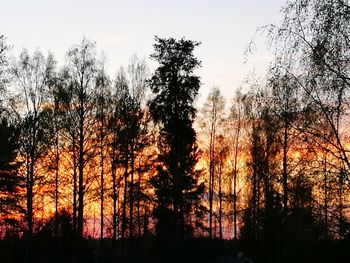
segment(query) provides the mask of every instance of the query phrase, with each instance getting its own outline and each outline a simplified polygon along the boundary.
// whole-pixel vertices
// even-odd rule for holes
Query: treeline
[[[113,81],[106,73],[104,57],[99,58],[94,43],[84,38],[81,42],[67,50],[67,63],[58,69],[52,53],[46,57],[38,50],[31,55],[24,49],[17,58],[9,60],[6,56],[9,49],[2,35],[2,49],[3,87],[1,111],[2,123],[3,162],[1,166],[1,235],[2,239],[15,238],[27,239],[26,258],[30,251],[34,238],[42,235],[57,239],[69,237],[79,243],[86,238],[112,239],[115,246],[116,240],[122,240],[122,254],[126,249],[124,240],[157,235],[161,240],[165,251],[179,240],[192,235],[205,211],[200,198],[204,191],[204,183],[198,181],[201,171],[194,169],[198,159],[195,131],[193,127],[196,111],[193,105],[200,86],[200,79],[193,72],[201,64],[193,55],[193,50],[199,43],[184,39],[179,40],[155,38],[153,58],[160,63],[158,68],[150,77],[145,61],[133,56],[126,70],[121,68]]]
[[[45,56],[39,51],[29,54],[25,49],[18,57],[9,58],[9,47],[4,36],[0,38],[1,131],[0,142],[0,202],[1,238],[26,240],[26,258],[36,237],[44,236],[53,239],[69,238],[78,244],[91,237],[118,251],[118,259],[132,262],[133,251],[139,251],[143,240],[151,240],[159,250],[156,254],[159,262],[186,262],[178,252],[185,247],[183,241],[193,238],[211,238],[202,246],[217,247],[210,239],[234,239],[233,243],[259,262],[290,262],[316,259],[309,256],[313,249],[320,249],[319,260],[334,259],[341,255],[330,255],[333,243],[349,239],[349,185],[350,157],[349,153],[350,29],[350,6],[346,0],[294,0],[287,2],[282,11],[284,16],[281,24],[268,26],[258,29],[266,32],[274,57],[264,78],[251,77],[242,89],[236,92],[228,105],[219,88],[213,88],[201,108],[196,109],[194,105],[201,83],[195,71],[202,64],[192,53],[200,43],[185,39],[155,38],[154,52],[150,57],[159,63],[154,72],[150,73],[145,61],[134,56],[125,70],[121,68],[113,79],[106,72],[106,58],[98,55],[94,43],[84,38],[81,42],[68,50],[65,64],[59,68],[52,54]]]

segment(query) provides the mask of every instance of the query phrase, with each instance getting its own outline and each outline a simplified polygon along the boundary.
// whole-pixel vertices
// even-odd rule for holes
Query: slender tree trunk
[[[240,106],[238,112],[237,127],[235,137],[235,146],[234,165],[233,184],[233,193],[234,211],[234,238],[236,241],[237,237],[237,181],[238,167],[237,169],[238,163],[238,155],[239,143],[241,120]]]
[[[234,165],[233,188],[233,202],[234,208],[233,206],[234,218],[234,238],[236,241],[237,237],[237,171],[238,153],[238,139],[236,142],[235,156]]]
[[[84,204],[83,179],[84,179],[83,172],[83,152],[84,151],[80,150],[79,157],[79,167],[78,171],[79,173],[78,192],[78,228],[78,236],[81,240],[83,237],[83,222]],[[82,143],[81,142],[80,147],[82,147]]]
[[[78,173],[79,178],[78,187],[78,201],[79,199],[78,206],[78,235],[79,239],[83,239],[83,235],[84,213],[84,181],[83,183],[84,177],[84,138],[84,99],[84,95],[80,93],[80,99],[79,120],[79,147],[78,168]],[[83,87],[83,81],[81,81],[81,87]]]
[[[219,236],[221,240],[223,238],[222,223],[222,157],[220,157],[219,174]]]
[[[124,168],[124,188],[123,199],[122,216],[122,238],[124,241],[125,237],[125,234],[127,222],[126,214],[127,198],[127,184],[128,166],[128,158],[126,155],[125,159]]]
[[[258,152],[257,148],[258,146],[257,139],[258,141],[257,135],[255,130],[256,128],[254,124],[253,127],[253,146],[252,144],[253,150],[253,178],[252,207],[252,234],[254,242],[257,238],[257,219],[258,199],[258,162]]]
[[[345,238],[345,231],[344,226],[345,220],[344,222],[343,204],[344,192],[343,194],[344,175],[344,170],[342,169],[339,176],[338,183],[339,183],[338,190],[338,225],[339,225],[338,229],[338,233],[341,239]]]
[[[103,165],[104,167],[104,162],[103,153],[101,153],[101,179],[100,177],[101,183],[101,188],[100,199],[101,197],[100,204],[100,239],[103,240],[104,232],[104,170]]]
[[[73,224],[73,228],[75,235],[77,232],[77,205],[78,207],[77,200],[77,168],[76,145],[76,139],[74,134],[72,139],[73,163],[73,216],[72,220]]]
[[[31,143],[30,148],[30,158],[29,171],[27,185],[27,213],[28,235],[30,240],[33,234],[33,191],[35,167],[36,142],[37,128],[36,129],[37,119],[37,113],[35,109],[34,111],[34,119],[32,125]]]
[[[115,248],[115,242],[117,238],[118,234],[117,229],[117,212],[118,214],[117,207],[117,201],[118,197],[117,190],[117,180],[116,176],[117,162],[116,150],[117,146],[117,135],[115,129],[115,121],[114,119],[113,128],[113,137],[112,150],[111,171],[112,178],[113,206],[113,245]]]
[[[132,238],[133,236],[134,227],[133,222],[133,216],[134,192],[134,182],[135,162],[135,156],[134,145],[134,141],[132,138],[131,145],[130,158],[131,162],[130,167],[131,165],[130,178],[130,184],[129,203],[129,237]]]
[[[262,245],[262,256],[268,260],[268,262],[272,260],[271,257],[273,257],[272,249],[274,248],[271,242],[273,239],[271,236],[271,232],[274,226],[270,223],[271,217],[271,209],[273,206],[272,202],[273,202],[270,192],[270,165],[271,151],[271,147],[273,142],[273,138],[268,128],[265,130],[266,134],[266,143],[265,155],[263,160],[261,173],[262,177],[263,188],[264,196],[264,206],[265,218],[267,218],[267,222],[265,222],[265,230],[262,236],[263,240]]]
[[[28,230],[27,235],[28,233],[28,242],[26,248],[24,259],[24,262],[27,263],[29,259],[29,254],[30,254],[33,232],[33,196],[34,174],[35,161],[36,147],[36,129],[37,115],[35,110],[34,112],[34,117],[31,136],[30,140],[29,155],[27,158],[27,162],[26,166],[27,170],[26,175],[26,201],[27,211],[26,218]]]
[[[215,154],[215,124],[213,119],[212,122],[210,134],[209,158],[209,237],[212,238],[213,236],[212,226],[213,220],[213,205],[214,185],[214,178],[215,160],[214,162]]]
[[[234,208],[233,206],[234,214],[234,238],[236,241],[237,237],[237,171],[235,171],[234,174],[233,182],[234,188],[233,196],[234,202]]]
[[[118,239],[121,235],[121,208],[119,191],[117,191],[116,194],[116,210],[117,208],[116,213],[116,229],[117,237]]]
[[[29,167],[30,167],[28,176],[27,181],[27,218],[28,234],[29,238],[31,238],[33,234],[33,189],[34,169],[34,159],[31,155],[30,159],[30,163]]]
[[[282,165],[283,165],[282,171],[283,189],[283,211],[284,223],[286,223],[288,212],[288,193],[287,176],[288,178],[287,169],[287,154],[288,148],[287,150],[288,145],[288,141],[287,143],[288,137],[288,124],[287,120],[285,120],[285,124],[283,138],[283,146],[282,144],[283,150],[283,161]]]
[[[55,120],[56,122],[56,127],[55,146],[55,217],[54,234],[56,238],[58,234],[58,197],[59,193],[58,189],[59,185],[58,186],[59,180],[59,158],[60,160],[59,151],[59,137],[57,124],[57,120]]]
[[[141,173],[139,170],[138,174],[137,191],[137,215],[138,233],[138,238],[142,237],[141,236],[141,213],[140,208],[141,190]],[[140,170],[140,165],[141,161],[139,161],[139,168]]]
[[[327,158],[325,154],[324,165],[324,172],[323,170],[324,176],[324,213],[325,219],[324,217],[325,231],[325,235],[324,237],[327,241],[328,237],[328,186],[327,169]]]
[[[113,149],[112,163],[112,167],[111,171],[112,175],[113,199],[113,241],[114,243],[117,237],[117,191],[116,172],[116,162],[115,158],[116,158],[114,151],[116,151]]]
[[[100,237],[101,241],[103,240],[104,230],[104,153],[104,149],[103,145],[104,141],[104,119],[103,108],[102,110],[102,117],[100,135],[100,165],[101,169],[100,180],[101,187],[100,198]]]
[[[127,203],[127,192],[128,186],[127,188],[128,182],[127,183],[128,171],[128,154],[125,158],[124,169],[124,191],[123,196],[122,215],[122,227],[121,231],[122,233],[121,249],[120,258],[121,262],[124,262],[125,261],[126,249],[126,244],[125,246],[126,241],[126,237],[127,219],[126,213]]]

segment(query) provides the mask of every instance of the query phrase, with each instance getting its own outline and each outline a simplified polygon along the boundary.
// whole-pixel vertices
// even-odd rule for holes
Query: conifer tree
[[[159,148],[160,153],[158,159],[157,173],[151,182],[155,189],[156,201],[156,206],[154,213],[158,220],[157,233],[160,237],[171,241],[185,236],[185,231],[189,225],[187,221],[191,216],[190,212],[195,210],[194,206],[197,202],[204,189],[204,185],[198,182],[199,171],[195,169],[198,156],[196,141],[196,135],[193,125],[196,112],[193,104],[200,87],[200,78],[194,74],[194,70],[200,66],[200,62],[193,54],[194,49],[200,43],[184,39],[177,40],[170,38],[163,39],[156,37],[155,52],[151,57],[159,63],[159,67],[155,71],[150,80],[150,87],[155,96],[150,102],[150,111],[154,122],[158,124],[160,129]]]

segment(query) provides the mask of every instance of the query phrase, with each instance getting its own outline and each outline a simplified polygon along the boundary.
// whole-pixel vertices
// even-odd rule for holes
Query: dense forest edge
[[[256,30],[265,37],[274,56],[265,76],[249,75],[240,88],[232,90],[232,98],[225,98],[219,87],[212,87],[202,106],[197,104],[202,83],[197,71],[203,64],[194,54],[200,42],[184,38],[178,39],[155,36],[151,59],[158,65],[150,71],[145,59],[132,56],[128,65],[117,70],[114,78],[108,74],[106,56],[96,48],[96,43],[85,37],[67,51],[64,63],[60,66],[51,52],[46,55],[37,49],[32,53],[25,49],[17,55],[12,54],[11,40],[0,34],[0,262],[7,262],[245,262],[347,262],[350,243],[350,29],[350,6],[347,0],[288,0],[281,10],[282,20],[279,24],[266,25]],[[245,56],[249,57],[254,49],[254,39],[248,44]]]

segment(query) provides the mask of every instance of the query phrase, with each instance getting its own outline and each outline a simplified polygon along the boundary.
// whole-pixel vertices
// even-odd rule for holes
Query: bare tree
[[[209,145],[207,150],[208,154],[209,164],[208,196],[209,202],[209,236],[213,238],[213,206],[215,178],[216,162],[217,148],[218,148],[217,144],[218,136],[222,133],[222,129],[225,117],[225,100],[221,94],[220,89],[215,87],[211,91],[208,96],[207,100],[204,105],[201,112],[200,121],[200,125],[202,130],[205,135],[205,140],[208,140]]]
[[[89,161],[92,157],[93,146],[88,144],[89,137],[91,136],[93,127],[94,120],[92,117],[93,110],[94,86],[94,82],[96,75],[96,65],[95,44],[85,38],[78,44],[73,46],[67,53],[68,59],[68,71],[70,83],[67,87],[69,96],[70,112],[70,130],[73,130],[73,140],[73,154],[76,154],[77,162],[73,161],[77,167],[78,173],[78,185],[77,189],[78,195],[77,233],[79,238],[83,238],[84,214],[84,200],[85,184],[84,169]]]
[[[31,57],[26,50],[23,50],[12,66],[12,72],[15,78],[15,83],[21,90],[21,98],[23,99],[24,107],[20,107],[19,111],[23,118],[23,132],[21,136],[21,154],[25,155],[26,209],[26,218],[29,238],[33,233],[33,199],[35,194],[33,190],[36,182],[36,165],[41,156],[46,152],[51,141],[49,127],[47,124],[50,118],[50,111],[45,109],[45,105],[49,88],[50,80],[54,72],[55,66],[55,62],[51,54],[46,58],[37,49]]]
[[[99,62],[96,79],[96,94],[95,98],[96,108],[96,116],[98,128],[99,157],[100,171],[100,238],[102,242],[104,235],[104,211],[105,189],[105,157],[108,147],[107,149],[108,138],[107,123],[110,112],[109,107],[111,100],[110,80],[105,71],[105,56],[102,55],[102,57]]]
[[[238,90],[233,100],[233,103],[231,107],[230,112],[229,118],[230,126],[233,132],[232,139],[233,171],[233,211],[234,233],[234,239],[237,239],[237,217],[238,213],[237,202],[237,194],[238,172],[238,160],[240,144],[241,131],[242,127],[242,120],[244,111],[243,106],[244,108],[244,97],[242,93]]]
[[[148,70],[146,64],[144,60],[139,60],[135,54],[132,58],[128,67],[128,71],[130,78],[130,109],[129,113],[132,117],[129,124],[130,132],[129,138],[130,150],[130,182],[129,205],[129,227],[130,237],[133,237],[134,229],[134,219],[133,221],[134,213],[135,192],[134,188],[135,166],[136,166],[135,161],[137,154],[141,152],[145,146],[145,138],[144,138],[147,133],[147,126],[142,123],[145,120],[143,116],[145,112],[143,111],[142,106],[145,107],[146,103],[145,98],[144,100],[146,89],[146,83]]]

